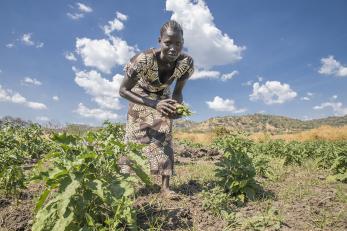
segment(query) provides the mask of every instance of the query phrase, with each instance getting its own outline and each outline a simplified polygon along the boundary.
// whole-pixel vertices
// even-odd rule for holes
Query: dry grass
[[[287,141],[291,141],[295,140],[299,141],[314,140],[327,140],[331,141],[342,140],[347,140],[347,126],[339,127],[335,127],[327,126],[326,125],[318,128],[305,131],[299,133],[289,134],[275,135],[271,135],[263,133],[257,133],[250,136],[254,140],[262,140],[271,138],[272,139],[282,139]]]
[[[347,126],[337,127],[333,127],[325,125],[318,128],[305,131],[297,133],[289,134],[273,135],[269,133],[255,133],[250,135],[250,138],[255,141],[258,141],[270,139],[282,139],[286,141],[290,141],[297,140],[295,141],[318,140],[326,140],[330,141],[343,140],[347,140]],[[174,132],[174,138],[180,140],[189,140],[195,143],[200,143],[206,145],[210,144],[217,135],[213,132],[202,132],[198,133],[180,132]]]
[[[274,139],[282,139],[290,141],[291,140],[296,140],[300,141],[309,140],[331,140],[329,141],[338,140],[347,140],[347,126],[340,127],[322,126],[321,127],[302,132],[296,134],[278,135],[273,136]]]
[[[197,133],[179,132],[175,132],[173,135],[174,139],[181,140],[189,140],[195,143],[199,143],[205,145],[211,144],[211,143],[215,137],[216,136],[212,133]]]

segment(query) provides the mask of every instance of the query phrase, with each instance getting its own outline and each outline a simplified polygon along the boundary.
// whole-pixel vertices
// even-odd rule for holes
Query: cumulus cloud
[[[229,73],[222,74],[218,71],[210,70],[196,69],[193,74],[190,78],[191,80],[204,79],[219,79],[223,81],[226,81],[233,78],[234,77],[240,73],[237,71],[233,71]]]
[[[262,85],[258,82],[254,83],[253,86],[253,92],[249,97],[251,101],[255,101],[260,100],[269,105],[274,104],[280,104],[284,103],[293,99],[297,96],[297,93],[291,89],[289,85],[284,83],[283,84],[277,81],[267,81],[266,83]]]
[[[91,7],[79,2],[77,3],[76,3],[80,12],[89,13],[93,11],[93,9]]]
[[[101,120],[108,120],[106,119],[114,120],[118,118],[118,115],[110,111],[101,109],[99,108],[89,108],[84,105],[82,104],[84,103],[79,103],[78,107],[75,112],[84,117],[93,118],[95,118]]]
[[[332,100],[333,101],[328,102],[324,102],[317,106],[314,106],[313,109],[317,110],[321,110],[325,108],[331,108],[336,116],[346,115],[347,113],[347,107],[344,107],[342,103],[341,102],[337,102]]]
[[[110,35],[113,31],[117,30],[118,31],[122,31],[120,30],[124,29],[124,24],[119,19],[115,18],[114,20],[110,21],[108,21],[108,25],[105,25],[103,28],[104,32],[106,35]]]
[[[25,45],[31,46],[35,44],[31,39],[32,35],[31,33],[27,33],[22,35],[21,40]]]
[[[84,14],[80,13],[72,13],[68,12],[67,15],[68,17],[74,20],[76,20],[80,19],[84,17]]]
[[[242,86],[252,86],[253,82],[254,81],[249,80],[249,81],[242,83]]]
[[[174,12],[170,18],[177,21],[182,25],[184,32],[185,46],[190,54],[194,57],[194,61],[197,67],[200,68],[209,69],[214,66],[234,63],[242,58],[241,54],[245,47],[237,46],[234,42],[234,40],[224,33],[215,25],[213,16],[209,9],[203,0],[194,1],[186,0],[166,0],[166,10]]]
[[[118,11],[116,12],[116,16],[119,20],[126,21],[128,17],[128,16]]]
[[[235,70],[229,73],[224,74],[221,76],[221,80],[224,81],[234,78],[235,76],[239,74],[239,72]]]
[[[55,101],[59,101],[59,97],[58,96],[54,96],[51,98]]]
[[[94,40],[87,38],[77,38],[76,43],[76,49],[78,54],[81,56],[85,66],[94,67],[105,73],[109,74],[111,73],[111,69],[117,65],[124,65],[134,55],[137,50],[136,48],[128,45],[127,42],[117,37],[111,37],[110,41],[106,39]]]
[[[75,53],[69,52],[65,52],[65,58],[68,60],[73,61],[77,61],[77,59],[74,54]]]
[[[305,96],[301,97],[300,100],[306,101],[310,101],[312,98],[314,94],[310,92],[307,92]]]
[[[93,70],[88,72],[84,71],[79,71],[75,73],[75,81],[80,87],[84,88],[87,93],[93,97],[92,100],[96,102],[100,107],[109,109],[113,109],[117,110],[121,108],[119,97],[119,90],[120,86],[123,76],[117,74],[112,78],[112,82],[104,78],[97,72],[97,71]]]
[[[122,21],[126,21],[128,16],[122,13],[117,11],[116,14],[116,18],[110,21],[108,21],[108,24],[103,26],[103,30],[105,34],[109,36],[114,30],[120,31],[124,29],[124,25]]]
[[[219,78],[220,74],[220,72],[216,71],[201,70],[197,69],[196,69],[193,74],[193,75],[189,78],[193,80],[195,79],[212,78]]]
[[[12,103],[19,104],[29,107],[33,109],[37,109],[39,110],[43,109],[47,109],[47,107],[46,105],[42,103],[29,101],[24,97],[20,94],[11,90],[12,89],[4,89],[0,84],[0,102],[8,102]]]
[[[14,46],[14,44],[13,43],[10,43],[6,44],[6,47],[9,48],[13,48]]]
[[[44,43],[42,42],[40,42],[36,44],[36,48],[42,48],[44,45]]]
[[[33,85],[38,86],[42,85],[42,82],[41,82],[35,78],[26,77],[20,82],[24,85]]]
[[[20,40],[24,45],[29,46],[35,46],[37,48],[41,48],[45,45],[44,44],[43,42],[36,42],[32,40],[32,33],[26,33],[21,36]],[[10,48],[14,46],[12,43],[11,46],[6,46]],[[8,45],[10,45],[9,43]]]
[[[322,66],[320,68],[318,72],[321,74],[325,75],[329,75],[341,77],[347,77],[347,67],[342,65],[341,63],[336,60],[335,60],[334,56],[329,56],[325,58],[320,59],[322,60],[321,61]]]
[[[67,15],[70,19],[74,20],[78,20],[84,17],[86,13],[90,13],[94,10],[91,7],[85,4],[78,2],[77,2],[75,7],[73,6],[69,6],[75,11],[73,12],[68,12]]]
[[[50,119],[48,117],[44,116],[39,116],[35,118],[37,121],[42,122],[48,122]]]
[[[246,109],[240,109],[236,108],[235,103],[233,99],[224,99],[218,96],[215,96],[213,100],[214,101],[206,101],[206,102],[211,110],[212,109],[216,111],[225,111],[229,112],[240,113],[246,111]]]

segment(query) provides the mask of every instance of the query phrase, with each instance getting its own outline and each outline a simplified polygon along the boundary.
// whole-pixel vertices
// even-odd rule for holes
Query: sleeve
[[[194,71],[194,64],[193,60],[189,55],[187,58],[187,65],[186,63],[187,67],[185,72],[182,76],[181,79],[184,80],[188,79],[189,78],[193,75]]]
[[[125,74],[130,78],[135,78],[137,77],[139,73],[144,72],[147,70],[147,58],[145,53],[141,53],[131,58],[131,60],[125,65],[124,70]]]

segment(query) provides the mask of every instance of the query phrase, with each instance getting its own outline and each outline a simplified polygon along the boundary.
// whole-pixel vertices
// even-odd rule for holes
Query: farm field
[[[109,123],[105,123],[102,129],[75,135],[67,133],[48,133],[36,125],[28,126],[2,125],[0,135],[0,196],[0,230],[347,230],[347,142],[343,139],[329,140],[285,141],[277,139],[266,139],[258,140],[244,134],[228,133],[214,135],[214,142],[192,142],[188,137],[178,136],[174,140],[176,175],[172,181],[173,190],[178,193],[179,198],[169,199],[163,198],[156,184],[158,180],[149,176],[145,159],[141,155],[141,146],[133,144],[125,145],[122,141],[124,132],[121,126]],[[120,171],[116,161],[124,154],[128,156],[132,163],[133,175],[124,175]]]

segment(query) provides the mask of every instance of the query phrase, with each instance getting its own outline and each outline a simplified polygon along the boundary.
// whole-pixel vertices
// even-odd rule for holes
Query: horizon
[[[321,118],[311,119],[306,120],[302,119],[297,119],[297,118],[280,115],[273,114],[253,113],[254,114],[233,115],[228,115],[212,117],[208,118],[204,120],[198,121],[189,120],[188,117],[176,120],[174,121],[186,121],[196,123],[200,123],[205,122],[211,119],[217,118],[232,117],[239,117],[254,116],[258,115],[269,116],[280,117],[284,117],[289,119],[298,120],[302,122],[308,122],[316,120],[322,120],[332,118],[342,118],[347,116],[347,115],[337,116],[329,116]],[[39,124],[44,127],[51,126],[60,126],[65,127],[69,125],[87,126],[92,127],[100,127],[104,124],[103,123],[111,120],[105,120],[100,123],[101,124],[95,125],[84,123],[67,123],[63,124],[58,121],[52,121],[40,122],[28,120],[25,120],[19,117],[14,117],[7,115],[0,118],[0,121],[6,118],[7,117],[9,117],[14,120],[19,119],[25,122],[37,124]],[[123,125],[127,124],[124,120],[124,122],[111,121],[111,122],[116,123]]]
[[[261,114],[281,116],[304,121],[347,115],[347,45],[347,30],[343,23],[347,21],[347,2],[342,0],[294,1],[238,1],[218,2],[210,0],[181,0],[116,2],[109,0],[98,3],[94,1],[72,1],[66,0],[57,2],[5,0],[0,3],[0,24],[3,31],[0,36],[0,117],[9,116],[44,124],[51,121],[63,124],[85,124],[98,127],[105,119],[121,123],[126,123],[127,101],[119,96],[118,90],[123,77],[123,67],[134,54],[152,47],[158,47],[157,40],[161,25],[169,19],[177,20],[183,27],[185,40],[184,51],[193,57],[196,71],[188,81],[183,91],[184,101],[196,113],[187,120],[201,122],[213,117],[238,116]]]

